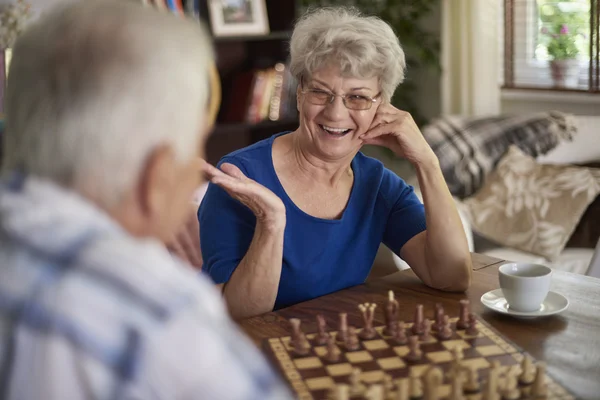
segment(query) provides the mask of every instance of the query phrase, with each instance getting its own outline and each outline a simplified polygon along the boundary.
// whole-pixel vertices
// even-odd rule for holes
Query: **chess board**
[[[395,385],[400,380],[408,380],[411,373],[420,375],[432,365],[439,367],[444,373],[444,379],[440,394],[441,400],[449,396],[451,388],[449,379],[446,374],[451,367],[453,359],[452,349],[456,346],[462,346],[464,358],[460,364],[478,370],[480,383],[485,382],[491,363],[496,360],[503,366],[519,365],[524,357],[524,353],[483,321],[477,318],[479,333],[475,336],[468,336],[465,330],[455,329],[457,318],[450,318],[453,328],[453,336],[446,340],[441,340],[434,336],[427,342],[419,341],[423,355],[421,359],[413,362],[406,359],[409,349],[407,345],[397,345],[390,337],[383,334],[383,326],[375,327],[378,334],[373,340],[360,340],[360,348],[355,351],[345,351],[342,343],[336,343],[341,352],[338,362],[329,362],[326,357],[328,347],[316,345],[314,339],[316,334],[306,334],[311,347],[307,355],[299,356],[292,349],[290,336],[269,339],[264,341],[264,350],[273,363],[279,370],[299,399],[327,399],[330,388],[337,384],[348,383],[353,368],[360,368],[361,383],[365,385],[382,383],[385,374],[390,375]],[[546,373],[547,393],[546,400],[565,400],[576,398]],[[482,393],[466,396],[467,400],[483,400]],[[521,399],[527,398],[528,386],[519,386],[522,393]],[[406,327],[410,328],[412,324],[407,322]]]

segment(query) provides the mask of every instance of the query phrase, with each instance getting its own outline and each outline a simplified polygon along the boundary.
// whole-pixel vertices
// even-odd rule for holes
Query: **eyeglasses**
[[[366,110],[370,109],[380,96],[382,93],[378,93],[375,97],[364,96],[366,95],[349,94],[341,95],[318,89],[308,89],[300,91],[305,95],[307,100],[312,104],[317,105],[324,105],[333,103],[336,97],[341,97],[346,108],[353,110]]]

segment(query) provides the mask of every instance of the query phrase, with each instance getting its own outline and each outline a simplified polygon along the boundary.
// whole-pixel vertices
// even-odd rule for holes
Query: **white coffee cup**
[[[548,293],[550,288],[552,272],[551,268],[540,264],[524,263],[507,263],[499,267],[499,282],[505,298],[511,310],[522,312],[533,312],[539,310]]]

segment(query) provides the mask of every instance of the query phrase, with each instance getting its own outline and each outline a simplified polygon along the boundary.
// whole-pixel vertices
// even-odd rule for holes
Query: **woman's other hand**
[[[248,207],[254,214],[259,222],[266,226],[281,227],[285,225],[285,207],[280,198],[267,188],[247,177],[243,173],[237,166],[229,163],[222,164],[220,170],[206,163],[204,167],[204,171],[212,183],[216,184],[225,190],[228,194]]]
[[[437,162],[437,158],[416,124],[410,113],[400,110],[389,104],[385,103],[380,105],[370,128],[361,138],[365,144],[387,147],[391,150],[398,156],[406,159],[415,165]]]

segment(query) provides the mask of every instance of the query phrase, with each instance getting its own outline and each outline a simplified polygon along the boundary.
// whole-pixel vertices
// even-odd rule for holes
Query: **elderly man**
[[[194,23],[129,2],[85,0],[52,11],[22,34],[14,48],[6,101],[7,128],[0,194],[0,399],[102,399],[125,398],[150,399],[285,399],[291,395],[255,348],[233,325],[214,286],[187,265],[170,255],[163,244],[171,238],[185,219],[193,191],[202,183],[198,156],[202,157],[211,119],[208,104],[213,56],[207,36]],[[205,166],[211,176],[220,172]]]

